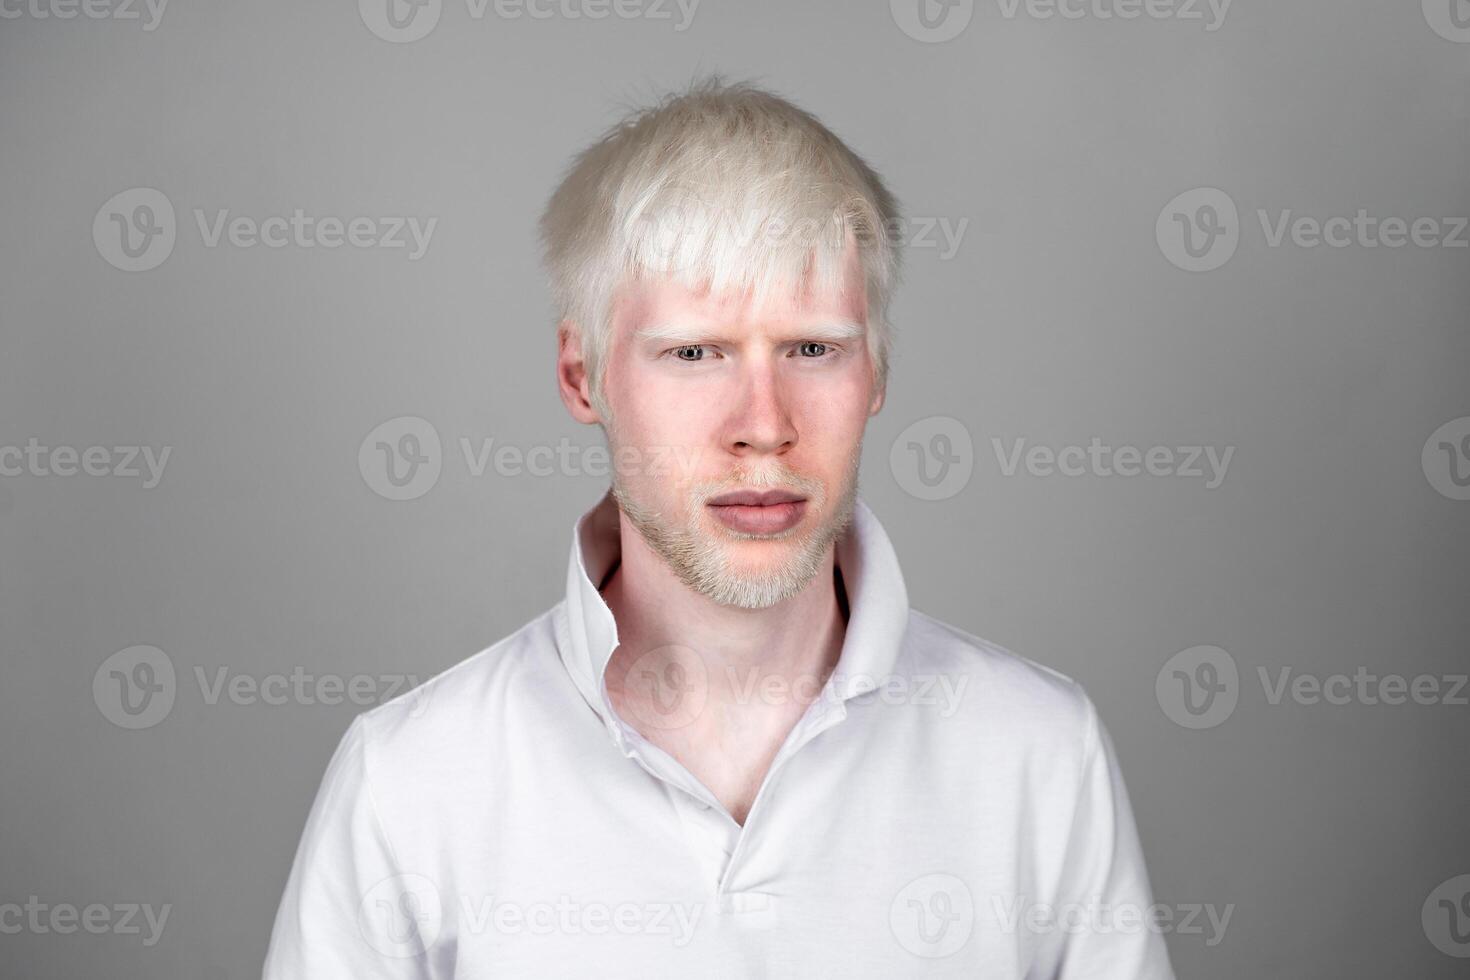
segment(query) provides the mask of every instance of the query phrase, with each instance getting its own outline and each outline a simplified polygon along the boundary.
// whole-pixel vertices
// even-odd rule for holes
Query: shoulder
[[[953,693],[957,714],[989,729],[1002,729],[1007,736],[1028,739],[1058,750],[1085,750],[1096,739],[1096,709],[1081,683],[1060,671],[921,612],[912,609],[898,668],[900,673],[919,678],[935,677]]]
[[[465,761],[490,745],[500,722],[534,708],[535,702],[565,697],[566,685],[557,683],[555,671],[562,669],[556,650],[552,619],[557,607],[553,607],[493,644],[464,659],[412,689],[359,715],[352,723],[364,745],[367,769],[384,774],[408,774],[432,759],[453,756]]]

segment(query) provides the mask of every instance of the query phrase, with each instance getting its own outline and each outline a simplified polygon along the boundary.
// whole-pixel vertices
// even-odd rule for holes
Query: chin
[[[728,559],[730,568],[736,572],[754,575],[763,575],[773,573],[789,565],[794,555],[800,551],[803,539],[794,532],[789,532],[780,539],[727,539],[720,544]]]

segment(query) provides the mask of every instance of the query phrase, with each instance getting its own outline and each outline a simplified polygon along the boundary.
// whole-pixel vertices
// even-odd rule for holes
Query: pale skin
[[[757,307],[745,296],[694,291],[670,279],[626,283],[615,301],[603,392],[615,418],[610,426],[592,404],[589,375],[574,324],[561,324],[556,373],[561,397],[576,421],[606,426],[611,447],[665,447],[686,464],[624,473],[621,486],[643,507],[665,513],[729,556],[731,572],[757,574],[790,563],[804,539],[828,525],[849,487],[867,420],[881,409],[885,393],[876,382],[863,329],[842,338],[832,324],[866,327],[866,298],[860,266],[850,250],[842,288],[824,292],[807,288]],[[621,562],[602,592],[617,624],[619,642],[605,674],[609,697],[620,718],[687,768],[742,826],[779,747],[819,693],[840,657],[846,623],[834,582],[834,549],[827,544],[818,573],[795,594],[764,609],[719,604],[684,583],[661,554],[650,547],[620,507]],[[723,483],[722,490],[748,490],[751,474],[774,471],[819,484],[798,524],[784,535],[742,538],[710,515],[713,509],[691,501],[690,485]],[[662,676],[671,662],[686,667],[698,655],[702,694],[693,708],[671,720],[652,702],[665,696],[639,679]],[[789,483],[766,481],[758,489],[790,489]]]

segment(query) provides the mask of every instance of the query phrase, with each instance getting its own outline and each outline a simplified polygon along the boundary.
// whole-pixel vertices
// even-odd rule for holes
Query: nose
[[[798,435],[786,394],[772,364],[751,364],[741,382],[741,388],[730,407],[724,441],[729,452],[743,458],[784,454],[797,444]]]

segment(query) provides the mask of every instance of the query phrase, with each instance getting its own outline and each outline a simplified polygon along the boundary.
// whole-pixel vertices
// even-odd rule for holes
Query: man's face
[[[881,407],[866,342],[866,298],[855,251],[849,254],[843,288],[823,293],[807,287],[756,307],[747,297],[696,292],[670,280],[637,281],[623,288],[615,302],[604,392],[614,418],[605,426],[614,459],[634,462],[614,467],[613,492],[630,522],[688,586],[722,604],[765,609],[799,592],[823,567],[827,549],[851,521],[865,421]]]

